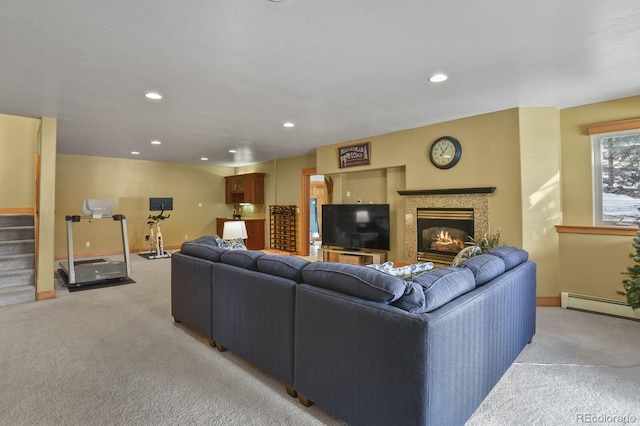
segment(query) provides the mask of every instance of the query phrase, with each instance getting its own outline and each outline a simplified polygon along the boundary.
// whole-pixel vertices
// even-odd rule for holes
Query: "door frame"
[[[299,253],[303,256],[309,256],[310,239],[309,235],[310,229],[310,209],[309,205],[310,193],[310,177],[317,174],[317,167],[302,169],[302,177],[300,211],[300,229],[304,232],[300,232],[301,236],[300,240],[301,246]]]

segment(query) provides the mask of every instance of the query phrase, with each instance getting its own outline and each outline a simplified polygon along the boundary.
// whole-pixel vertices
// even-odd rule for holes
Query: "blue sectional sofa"
[[[463,265],[424,272],[407,280],[364,266],[324,262],[308,262],[298,257],[273,255],[247,250],[232,251],[215,246],[215,237],[204,237],[184,244],[172,257],[171,307],[173,318],[204,335],[221,350],[229,349],[284,383],[290,396],[297,395],[303,404],[315,403],[352,425],[463,425],[472,414],[535,333],[535,304],[536,266],[522,249],[503,246],[465,261]]]

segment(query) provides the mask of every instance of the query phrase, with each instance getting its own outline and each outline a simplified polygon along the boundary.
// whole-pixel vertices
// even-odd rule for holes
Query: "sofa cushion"
[[[217,237],[216,242],[220,247],[230,250],[247,250],[246,246],[243,239],[240,238],[236,239],[225,240]]]
[[[374,269],[363,266],[331,262],[313,262],[303,269],[303,282],[316,286],[340,292],[372,301],[389,303],[399,298],[404,294],[406,286],[404,280]]]
[[[406,279],[423,272],[433,269],[433,263],[429,262],[413,264],[399,267],[394,267],[394,264],[391,260],[382,264],[377,264],[365,265],[367,266],[381,271],[389,274],[395,276]]]
[[[215,262],[220,262],[221,255],[228,250],[217,246],[206,243],[197,242],[194,240],[182,244],[180,252],[183,254],[204,259]]]
[[[394,265],[393,261],[388,261],[381,264],[369,264],[364,266],[368,267],[385,272],[387,272],[392,269]]]
[[[476,285],[474,277],[471,271],[467,269],[458,267],[444,267],[418,275],[413,278],[412,282],[421,286],[424,294],[424,307],[422,310],[418,309],[414,309],[414,313],[427,312],[433,311],[459,296],[468,292],[474,289]]]
[[[492,248],[487,253],[501,258],[504,261],[506,270],[509,270],[518,265],[528,260],[528,252],[519,248],[510,246],[500,246]]]
[[[293,256],[269,255],[265,255],[258,258],[257,263],[257,267],[259,271],[273,275],[289,279],[299,283],[302,282],[302,271],[310,262],[301,258]]]
[[[218,238],[219,240],[219,236],[215,234],[211,234],[213,235],[208,235],[202,236],[188,242],[203,244],[211,246],[218,246],[217,241]]]
[[[425,312],[425,296],[423,287],[418,283],[411,281],[407,281],[405,292],[400,298],[392,302],[391,305],[412,313],[421,313]]]
[[[469,259],[462,264],[462,267],[470,270],[475,277],[476,285],[481,285],[486,283],[492,279],[505,272],[505,262],[500,258],[491,254],[481,254],[483,255],[476,256]]]
[[[249,250],[227,250],[222,254],[221,258],[221,262],[251,270],[257,271],[257,261],[260,257],[264,256],[264,252]]]
[[[452,261],[451,266],[460,266],[465,261],[470,258],[483,253],[480,247],[476,245],[472,245],[467,247],[466,247],[459,252]]]

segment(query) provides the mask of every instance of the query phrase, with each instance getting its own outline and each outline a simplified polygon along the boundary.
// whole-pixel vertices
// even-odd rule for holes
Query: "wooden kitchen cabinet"
[[[241,203],[258,204],[264,204],[264,173],[250,173],[248,174],[244,174],[229,176],[225,177],[226,191],[226,204],[237,204]]]

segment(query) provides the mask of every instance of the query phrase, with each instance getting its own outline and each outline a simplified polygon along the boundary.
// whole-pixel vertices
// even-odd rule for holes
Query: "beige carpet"
[[[139,256],[131,256],[134,284],[70,293],[65,288],[57,288],[58,299],[14,306],[0,309],[2,336],[0,348],[0,384],[2,391],[0,402],[0,425],[188,425],[337,425],[344,424],[316,406],[307,408],[287,395],[283,384],[266,375],[230,352],[220,353],[184,326],[174,323],[170,315],[170,259],[147,260]]]
[[[499,425],[509,426],[519,424],[535,425],[618,424],[640,424],[640,322],[589,313],[552,308],[537,308],[537,332],[531,344],[527,346],[468,422],[468,426]]]
[[[307,408],[286,394],[283,385],[230,352],[220,353],[188,329],[173,322],[170,313],[170,259],[147,260],[139,256],[132,256],[134,284],[70,293],[59,287],[57,299],[1,308],[0,371],[0,425],[344,425],[317,405]],[[540,308],[537,335],[470,420],[469,425],[577,424],[577,414],[636,415],[640,424],[640,370],[640,323],[561,309]]]

